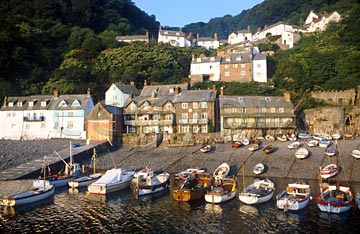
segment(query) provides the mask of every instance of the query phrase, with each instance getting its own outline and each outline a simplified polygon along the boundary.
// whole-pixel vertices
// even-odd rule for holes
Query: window
[[[241,76],[246,76],[246,71],[241,71],[241,75],[240,73]]]
[[[257,68],[261,68],[261,64],[257,64]]]
[[[117,100],[117,95],[113,95],[112,98],[112,100]]]
[[[167,108],[168,110],[172,108],[172,106],[169,102],[166,106],[166,110]]]
[[[228,76],[226,77],[230,76],[230,72],[225,72],[225,76]]]
[[[181,119],[186,120],[188,119],[188,114],[186,113],[182,113],[181,118]]]
[[[73,121],[68,121],[67,124],[67,129],[73,129],[74,125],[73,127]]]
[[[270,108],[270,112],[273,113],[275,113],[275,108]]]
[[[266,113],[267,111],[267,109],[266,108],[262,108],[261,111],[262,113]]]
[[[74,113],[73,112],[69,112],[68,115],[68,117],[73,117],[74,115]]]
[[[136,133],[136,128],[134,126],[130,126],[129,129],[129,133]]]
[[[343,98],[338,98],[338,103],[341,104],[343,103]]]
[[[41,103],[41,107],[45,107],[47,102],[46,101],[42,101]]]
[[[229,68],[229,65],[227,64],[226,63],[224,67],[226,68],[224,69],[227,69]]]
[[[182,103],[182,109],[188,109],[188,103]]]
[[[22,106],[22,102],[18,102],[17,105],[17,106],[21,107]]]
[[[208,117],[207,113],[201,113],[201,119],[207,119]]]
[[[231,113],[236,113],[237,111],[237,109],[235,108],[231,108]]]
[[[198,103],[197,102],[193,102],[193,107],[194,109],[198,108]]]
[[[72,104],[72,106],[81,106],[80,103],[80,101],[78,100],[74,100]]]
[[[284,108],[282,107],[279,108],[279,113],[284,113]]]
[[[201,102],[201,108],[207,108],[207,102]]]
[[[11,117],[11,113],[7,113],[7,117]]]
[[[197,125],[194,125],[193,128],[193,133],[198,133],[199,130]]]
[[[45,128],[45,122],[42,122],[41,124],[41,128]]]
[[[241,68],[245,68],[247,66],[245,64],[241,64]]]
[[[29,103],[29,107],[33,107],[34,106],[34,102],[32,101],[30,102]]]
[[[171,122],[172,118],[172,115],[171,114],[167,114],[166,116],[165,114],[165,120],[170,120]]]
[[[242,113],[246,113],[246,108],[242,108]]]
[[[193,119],[196,120],[198,119],[198,114],[197,113],[193,113]]]
[[[181,129],[182,133],[188,133],[189,131],[189,126],[182,126]]]
[[[233,64],[233,68],[237,68],[238,66],[238,64]]]
[[[207,125],[202,125],[201,128],[201,132],[203,133],[207,133]]]

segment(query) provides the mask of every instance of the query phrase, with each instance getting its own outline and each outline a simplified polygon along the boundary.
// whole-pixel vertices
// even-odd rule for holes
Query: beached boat
[[[69,181],[68,184],[71,188],[75,188],[87,186],[97,181],[103,175],[100,173],[96,173],[96,151],[94,147],[92,159],[93,163],[93,174],[92,174],[85,176],[72,180]]]
[[[234,143],[233,141],[232,147],[235,148],[240,148],[242,145],[243,144],[239,141],[235,141]]]
[[[205,194],[205,198],[206,202],[212,203],[216,204],[228,201],[236,197],[237,193],[237,180],[235,176],[231,177],[223,178],[215,182],[215,184],[210,191],[209,191]]]
[[[254,144],[251,144],[248,148],[249,151],[255,151],[259,149],[259,144],[258,144],[252,143]]]
[[[205,194],[211,187],[213,178],[211,174],[207,173],[192,173],[188,179],[184,181],[184,183],[179,187],[181,188],[175,189],[173,191],[173,198],[177,201],[181,201],[185,202],[197,200],[203,198]]]
[[[266,136],[265,134],[265,140],[266,140],[270,142],[274,142],[276,139],[276,137],[272,135],[267,134]]]
[[[262,150],[263,153],[265,154],[269,154],[273,152],[274,152],[275,149],[273,145],[269,145],[265,146]]]
[[[327,147],[329,148],[325,148],[325,155],[330,156],[335,156],[337,153],[337,151],[336,147]]]
[[[332,138],[335,140],[337,140],[341,138],[341,135],[337,133],[333,134],[332,133]]]
[[[204,146],[199,150],[204,153],[208,153],[208,152],[212,151],[212,146],[210,145],[206,145]]]
[[[311,140],[306,144],[310,147],[314,147],[318,146],[319,141],[314,139],[315,140]]]
[[[326,179],[332,177],[336,175],[338,170],[338,166],[335,164],[329,164],[327,165],[323,168],[320,170],[320,174],[322,178]]]
[[[330,146],[331,144],[331,140],[324,138],[322,138],[319,142],[319,147],[324,148],[326,148]]]
[[[288,140],[286,135],[285,134],[281,134],[277,136],[277,140],[283,142],[287,141]]]
[[[257,175],[258,175],[264,172],[265,168],[265,165],[261,163],[256,164],[253,168],[253,173]]]
[[[309,139],[313,138],[312,134],[306,133],[298,133],[298,138],[301,139]]]
[[[227,163],[225,162],[220,165],[214,170],[213,175],[214,179],[217,180],[227,177],[230,171],[230,165]]]
[[[103,176],[98,180],[96,182],[92,183],[88,186],[88,192],[91,194],[97,194],[104,195],[112,192],[121,190],[127,188],[131,183],[131,181],[135,173],[135,171],[131,170],[130,171],[119,168],[115,168],[113,169],[107,170]]]
[[[314,133],[313,136],[314,139],[319,141],[323,139],[322,138],[321,134],[317,133]]]
[[[346,140],[350,140],[353,139],[353,134],[349,133],[345,133],[344,135],[344,139]]]
[[[290,149],[295,149],[299,148],[301,144],[300,143],[299,141],[295,141],[291,143],[288,145],[289,150]]]
[[[48,198],[53,195],[55,190],[55,186],[48,183],[45,179],[40,187],[36,187],[30,190],[24,192],[9,196],[5,196],[0,199],[0,205],[9,206],[18,206],[22,205],[33,204],[37,202],[45,199]],[[43,178],[46,178],[46,160],[44,160],[44,164],[43,171],[44,173]]]
[[[191,173],[202,173],[207,171],[207,169],[205,168],[187,168],[186,170],[179,172],[175,174],[175,179],[184,180],[186,180]]]
[[[246,204],[258,204],[266,202],[270,200],[273,196],[275,189],[274,184],[271,180],[267,179],[262,180],[256,179],[253,183],[249,185],[240,193],[239,194],[239,200],[242,202]]]
[[[170,183],[170,174],[166,172],[158,171],[157,170],[158,173],[150,169],[143,169],[137,176],[136,189],[139,196],[151,194],[159,192],[168,188]]]
[[[352,151],[351,155],[356,158],[359,159],[360,157],[360,150],[352,150]]]
[[[249,145],[250,142],[249,139],[245,138],[243,138],[239,141],[243,144],[241,145],[247,146],[245,145]]]
[[[317,205],[320,210],[324,212],[333,213],[337,213],[337,214],[345,212],[350,210],[352,207],[354,203],[354,196],[352,191],[348,185],[342,184],[333,184],[335,185],[331,185],[327,186],[324,190],[320,185],[321,190],[319,194],[317,195],[316,200]]]
[[[310,198],[310,186],[307,184],[303,182],[295,182],[297,183],[292,183],[287,185],[286,189],[276,196],[277,202],[277,207],[285,211],[290,210],[299,210],[304,208],[308,205]]]
[[[287,136],[288,140],[292,141],[296,141],[297,140],[297,136],[293,133],[288,133]]]
[[[305,159],[307,156],[308,158],[309,152],[306,148],[302,147],[300,148],[297,150],[296,150],[295,154],[296,158],[301,159]]]

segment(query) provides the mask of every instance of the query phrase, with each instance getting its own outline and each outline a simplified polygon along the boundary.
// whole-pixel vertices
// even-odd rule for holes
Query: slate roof
[[[179,87],[181,92],[185,90],[188,90],[188,86],[190,86],[186,83],[182,84],[178,84],[160,85],[148,85],[143,88],[141,92],[140,96],[145,97],[151,97],[154,92],[155,92],[157,97],[162,96],[174,96],[175,94],[175,87]]]
[[[220,108],[226,108],[233,107],[235,108],[252,107],[256,108],[261,107],[265,107],[265,103],[266,103],[266,107],[272,107],[277,108],[281,107],[286,108],[294,108],[293,104],[289,101],[286,100],[285,97],[281,96],[270,96],[266,97],[262,96],[220,96],[219,98],[219,102]]]
[[[221,62],[221,64],[232,64],[247,63],[251,63],[251,59],[248,53],[234,53],[228,56],[223,58]]]
[[[185,37],[185,33],[181,31],[167,30],[159,30],[159,34],[163,36],[167,36],[180,37]]]
[[[220,63],[222,59],[222,57],[220,56],[217,56],[213,57],[200,57],[192,59],[191,63],[194,64],[206,63],[213,62],[218,62]]]
[[[115,39],[119,41],[134,40],[148,40],[148,36],[146,35],[132,35],[128,36],[116,36]]]
[[[174,98],[173,103],[188,102],[215,102],[217,94],[217,92],[212,90],[187,90],[182,92]]]
[[[253,58],[253,60],[266,60],[266,55],[265,54],[257,53],[259,54],[255,54]]]
[[[132,94],[137,96],[141,93],[139,91],[135,86],[131,85],[126,85],[122,84],[119,82],[115,82],[114,85],[125,94]]]

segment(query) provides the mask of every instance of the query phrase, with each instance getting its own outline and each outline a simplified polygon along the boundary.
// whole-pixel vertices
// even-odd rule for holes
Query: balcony
[[[25,117],[24,115],[23,120],[25,122],[36,122],[45,121],[45,117],[44,116],[34,117]]]
[[[208,119],[181,119],[177,122],[180,124],[188,124],[192,125],[199,124],[208,124]]]
[[[166,126],[173,125],[173,121],[171,120],[125,120],[124,124],[130,126]]]

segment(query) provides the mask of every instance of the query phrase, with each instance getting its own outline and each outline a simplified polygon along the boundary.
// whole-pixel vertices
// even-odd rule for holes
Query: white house
[[[126,85],[119,83],[121,82],[114,82],[108,89],[105,93],[105,104],[108,105],[120,107],[123,107],[125,102],[130,98],[136,96],[138,96],[140,93],[136,88],[134,85],[134,81],[133,83],[132,81],[130,85]]]
[[[125,42],[129,43],[135,41],[142,41],[148,43],[149,43],[149,35],[147,31],[145,35],[138,35],[122,36],[116,36],[115,39],[120,42]]]
[[[158,37],[158,42],[168,43],[172,45],[172,46],[181,47],[187,47],[191,46],[191,42],[185,38],[185,33],[181,31],[181,28],[179,31],[169,30],[162,30],[162,28],[160,26]]]
[[[190,72],[191,82],[215,81],[219,81],[220,79],[220,63],[222,58],[220,56],[208,57],[201,57],[195,58],[193,55],[192,61],[190,67]]]
[[[339,22],[341,19],[341,15],[336,11],[335,11],[330,14],[329,14],[325,12],[323,15],[319,16],[312,11],[314,10],[311,10],[308,16],[305,21],[305,25],[304,25],[307,31],[307,32],[324,31],[325,31],[328,24],[332,22]]]
[[[260,40],[265,39],[267,35],[275,36],[280,35],[281,35],[285,32],[294,32],[298,30],[291,25],[286,24],[282,22],[278,22],[270,26],[266,26],[263,30],[258,29],[258,31],[253,35],[252,40],[253,42]]]
[[[216,49],[220,46],[220,42],[219,41],[216,33],[214,34],[214,38],[208,37],[200,37],[198,33],[197,36],[196,42],[197,46],[206,48],[207,49]]]
[[[247,30],[241,30],[236,33],[231,33],[228,37],[228,44],[233,45],[231,44],[243,43],[247,43],[252,41],[253,40],[251,30],[250,32],[250,27],[249,25]]]
[[[87,94],[81,95],[59,95],[58,91],[55,91],[53,96],[47,95],[42,95],[18,97],[5,97],[4,103],[0,110],[2,130],[0,133],[0,139],[10,139],[15,140],[26,139],[42,139],[59,138],[82,139],[86,139],[85,128],[85,118],[94,106],[89,90]]]
[[[267,82],[267,66],[266,55],[264,54],[259,53],[254,55],[252,63],[253,79],[253,81],[260,82]]]

